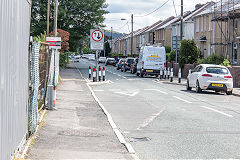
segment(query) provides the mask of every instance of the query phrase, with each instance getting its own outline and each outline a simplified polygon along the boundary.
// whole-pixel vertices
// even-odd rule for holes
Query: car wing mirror
[[[194,71],[190,69],[189,72],[189,74],[192,74],[193,72]]]

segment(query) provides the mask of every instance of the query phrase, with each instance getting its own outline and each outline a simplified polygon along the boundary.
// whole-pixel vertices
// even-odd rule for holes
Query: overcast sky
[[[131,14],[134,14],[134,30],[136,30],[152,24],[156,22],[161,19],[162,20],[170,16],[176,16],[176,14],[180,14],[181,5],[181,0],[170,0],[161,8],[152,14],[144,17],[136,17],[139,16],[145,15],[153,11],[159,7],[168,0],[105,0],[108,5],[107,11],[108,9],[109,13],[109,14],[105,15],[106,20],[105,20],[104,24],[106,25],[106,29],[110,30],[111,27],[113,27],[113,30],[116,31],[123,33],[129,33],[129,30],[131,30]],[[184,0],[184,12],[186,11],[190,11],[194,10],[195,5],[199,3],[205,3],[211,1],[209,0]],[[129,23],[127,26],[127,21],[121,21],[121,17],[127,19]],[[174,1],[176,8],[176,13],[175,12],[173,2]]]

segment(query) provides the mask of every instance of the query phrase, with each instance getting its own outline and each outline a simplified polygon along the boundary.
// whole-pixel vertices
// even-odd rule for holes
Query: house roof
[[[212,6],[207,8],[207,9],[200,13],[194,16],[197,17],[203,15],[212,13],[216,12],[220,13],[221,12],[226,13],[226,12],[235,10],[240,8],[240,0],[222,0],[222,4],[221,1],[219,1],[215,3],[211,2],[213,3]]]
[[[152,29],[156,27],[158,25],[162,23],[162,20],[160,20],[150,26],[149,27],[145,32],[149,32],[153,30]]]
[[[168,21],[162,25],[161,25],[154,29],[157,30],[168,27],[170,25],[179,21],[180,21],[181,16],[180,15],[176,17],[175,17],[169,21]],[[184,17],[188,16],[191,12],[190,11],[186,11],[183,15],[183,17]]]

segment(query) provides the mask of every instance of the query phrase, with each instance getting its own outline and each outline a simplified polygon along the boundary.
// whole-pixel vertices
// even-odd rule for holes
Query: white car
[[[106,57],[99,57],[99,63],[105,63],[106,61]]]
[[[205,64],[200,64],[191,71],[191,69],[187,78],[187,87],[186,85],[187,90],[191,90],[192,88],[196,88],[196,92],[199,93],[203,90],[213,90],[217,92],[223,91],[227,93],[226,94],[230,95],[232,94],[233,86],[233,79],[231,74],[227,67],[219,65]]]

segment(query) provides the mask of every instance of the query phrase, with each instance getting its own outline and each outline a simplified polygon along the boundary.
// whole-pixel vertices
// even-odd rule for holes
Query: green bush
[[[171,51],[171,47],[169,46],[165,46],[166,53],[170,53]]]
[[[173,50],[169,53],[168,52],[166,56],[168,61],[169,62],[176,61],[176,52],[177,51]],[[179,53],[178,55],[178,60],[179,58]]]
[[[205,58],[199,59],[197,61],[198,64],[215,64],[219,65],[219,64],[223,63],[224,59],[224,57],[222,56],[215,55],[211,55]]]
[[[59,66],[61,68],[66,68],[67,66],[67,60],[68,56],[67,58],[67,53],[60,53]]]
[[[200,53],[198,49],[197,48],[196,44],[194,40],[182,40],[181,43],[179,55],[179,63],[181,68],[186,64],[192,64],[196,62],[199,57]]]

